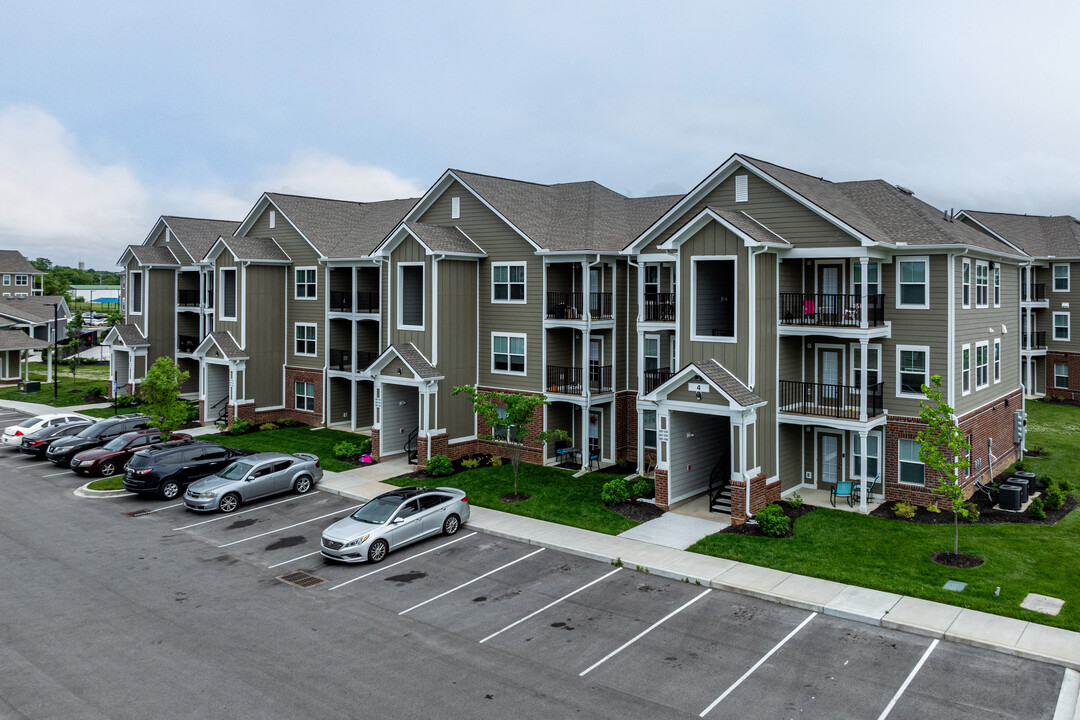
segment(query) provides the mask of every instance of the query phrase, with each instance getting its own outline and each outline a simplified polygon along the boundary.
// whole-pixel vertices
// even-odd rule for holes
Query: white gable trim
[[[425,378],[421,377],[411,363],[397,352],[395,348],[391,345],[384,350],[380,355],[369,367],[366,372],[373,377],[380,375],[383,369],[395,358],[399,359],[404,365],[412,371],[413,375],[413,380],[420,381],[432,381],[444,379],[444,376]],[[423,355],[417,348],[417,352],[423,357]],[[395,380],[400,378],[393,376]],[[392,376],[385,376],[389,379]]]
[[[668,394],[692,376],[699,377],[723,396],[728,402],[730,407],[742,410],[749,409],[736,401],[695,364],[691,363],[649,393],[642,397],[642,400],[660,402],[666,399]]]
[[[706,226],[711,221],[715,221],[740,238],[746,247],[759,247],[763,246],[786,249],[792,247],[788,244],[772,243],[766,243],[756,240],[709,208],[704,208],[700,213],[682,227],[658,248],[662,250],[676,250],[680,245]],[[754,220],[750,216],[746,215],[747,219]]]
[[[1017,251],[1028,257],[1034,257],[1004,237],[993,231],[975,218],[968,214],[962,210],[957,215],[955,219],[960,220],[965,218],[972,222],[990,235]]]
[[[280,215],[302,238],[318,254],[320,259],[328,258],[304,233],[272,199],[265,191],[234,233],[234,237],[243,237],[268,205],[272,206]]]
[[[389,258],[394,249],[407,237],[411,237],[424,248],[426,256],[434,256],[477,260],[482,257],[487,257],[487,254],[480,249],[482,254],[441,251],[434,250],[428,245],[410,228],[402,221],[391,233],[373,252],[373,257],[385,257]],[[475,243],[460,227],[452,226],[471,242]]]
[[[192,355],[200,358],[204,356],[211,346],[217,347],[224,361],[233,362],[245,361],[249,359],[247,355],[236,357],[230,357],[215,339],[212,334],[208,334],[193,351]],[[237,346],[240,347],[239,343],[236,343],[235,337],[231,335],[231,331],[225,331]]]

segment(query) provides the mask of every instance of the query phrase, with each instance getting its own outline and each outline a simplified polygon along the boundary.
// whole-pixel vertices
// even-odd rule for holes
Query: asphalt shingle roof
[[[782,245],[790,245],[787,241],[742,211],[737,212],[713,207],[709,207],[710,211],[715,213],[758,242]]]
[[[457,227],[440,226],[423,223],[407,222],[406,226],[428,247],[433,251],[484,256],[485,252],[480,248]]]
[[[246,356],[243,351],[236,342],[230,332],[226,331],[216,331],[209,334],[226,358],[242,358]]]
[[[170,248],[162,246],[134,245],[130,245],[129,249],[141,265],[151,265],[164,266],[168,265],[179,266],[180,262]]]
[[[235,221],[229,221],[171,216],[162,217],[182,246],[194,261],[202,260],[218,238],[223,236],[228,237],[234,234],[240,223]]]
[[[419,199],[415,198],[362,203],[358,202],[318,198],[278,193],[265,193],[296,228],[326,257],[347,258],[368,256],[397,225]]]
[[[0,272],[5,273],[21,274],[42,275],[43,273],[35,268],[21,252],[13,250],[0,250]]]
[[[1073,258],[1080,257],[1080,221],[1070,215],[1056,216],[1036,216],[965,210],[965,214],[1034,257],[1044,258],[1051,257]]]
[[[113,328],[117,333],[125,345],[132,346],[140,346],[147,345],[148,341],[136,325],[128,323],[122,323],[114,326]]]
[[[288,262],[292,259],[273,238],[259,237],[222,237],[221,239],[237,260],[262,261],[281,261]]]
[[[425,379],[442,377],[442,375],[423,355],[411,342],[410,343],[396,344],[391,346],[394,350],[409,367],[420,377]]]
[[[0,351],[5,350],[41,349],[50,345],[46,341],[32,337],[22,330],[4,329],[0,329]]]
[[[764,400],[755,394],[734,376],[714,360],[692,364],[696,369],[718,386],[736,402],[743,407],[747,407],[762,403]]]
[[[51,322],[54,318],[54,312],[53,303],[61,303],[64,299],[59,296],[32,296],[22,298],[0,298],[0,313],[9,316],[33,323]],[[63,320],[63,314],[59,317]]]

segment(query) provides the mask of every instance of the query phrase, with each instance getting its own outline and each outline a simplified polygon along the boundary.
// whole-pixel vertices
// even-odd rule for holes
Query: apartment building
[[[559,428],[572,438],[564,447],[529,445],[529,461],[548,464],[571,458],[585,466],[630,459],[654,474],[660,507],[706,493],[737,521],[784,494],[852,478],[888,499],[932,503],[935,479],[917,460],[918,403],[921,385],[938,373],[973,450],[969,483],[991,475],[1017,458],[1012,414],[1021,408],[1021,269],[1032,261],[1019,247],[923,203],[911,191],[879,180],[836,183],[736,154],[685,195],[631,199],[591,181],[546,185],[448,169],[421,198],[363,204],[266,192],[242,222],[201,226],[202,255],[167,253],[169,232],[184,240],[182,229],[161,227],[122,257],[132,290],[140,283],[143,307],[162,307],[115,329],[114,360],[134,380],[155,352],[172,353],[194,370],[188,391],[201,402],[204,421],[242,417],[261,422],[288,415],[306,422],[370,430],[376,459],[405,454],[422,465],[434,454],[461,455],[488,448],[466,398],[451,394],[457,385],[541,395],[547,400],[528,428]],[[180,285],[198,298],[198,311],[181,318]]]
[[[9,298],[14,298],[44,295],[43,286],[45,273],[34,267],[21,252],[13,250],[0,250],[0,297]]]

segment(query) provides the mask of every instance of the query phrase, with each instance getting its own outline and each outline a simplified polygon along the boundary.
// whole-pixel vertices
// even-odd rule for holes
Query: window
[[[1068,373],[1068,367],[1067,363],[1054,363],[1054,386],[1057,388],[1069,388]]]
[[[424,304],[424,263],[399,263],[398,268],[398,325],[399,329],[416,330],[424,330],[425,309]]]
[[[1070,289],[1070,265],[1067,263],[1057,263],[1052,265],[1053,287],[1053,292],[1068,292]]]
[[[526,301],[526,263],[492,263],[492,302],[518,302],[522,303]]]
[[[15,286],[28,286],[28,275],[15,275]]]
[[[928,286],[928,258],[906,258],[897,261],[897,308],[904,308],[925,309],[929,308]]]
[[[294,383],[294,405],[296,410],[315,411],[315,386],[313,382],[300,382],[298,381]]]
[[[919,444],[916,440],[900,439],[898,456],[899,464],[899,480],[902,483],[920,485],[925,485],[924,465],[919,458]]]
[[[296,323],[294,336],[295,338],[295,355],[314,356],[317,354],[316,343],[316,337],[317,325],[309,323]]]
[[[868,345],[868,388],[880,383],[881,369],[880,345]],[[851,355],[852,359],[852,376],[854,384],[857,388],[861,386],[861,373],[862,369],[861,346],[857,345],[853,347]]]
[[[11,275],[9,274],[4,274],[3,277],[3,285],[6,286],[10,286],[11,284]]]
[[[995,338],[994,343],[993,366],[994,380],[995,384],[1001,381],[1001,342],[1000,338]]]
[[[526,374],[526,335],[522,334],[500,333],[492,333],[492,372],[518,374]]]
[[[929,383],[928,359],[929,347],[905,346],[897,346],[898,361],[897,366],[898,375],[897,382],[897,396],[906,396],[923,397],[921,386]]]
[[[644,371],[655,370],[659,368],[660,340],[659,335],[646,335],[644,339]]]
[[[660,283],[660,269],[658,265],[647,265],[644,269],[644,292],[646,296],[659,293]]]
[[[968,394],[971,388],[970,381],[970,345],[964,345],[962,348],[962,394]]]
[[[880,434],[870,432],[867,436],[867,470],[868,480],[872,482],[879,474],[880,448]],[[861,437],[858,432],[852,433],[854,461],[852,465],[852,478],[857,481],[861,480],[862,474],[861,464],[862,460]]]
[[[656,412],[647,410],[642,412],[643,432],[643,446],[646,448],[656,448],[657,437],[656,428]]]
[[[976,343],[976,389],[981,389],[987,387],[989,383],[989,348],[987,342]]]
[[[222,320],[237,320],[237,293],[236,270],[235,268],[221,270],[221,285],[222,307],[221,312]]]
[[[993,269],[993,304],[995,308],[999,308],[1001,305],[1001,279],[1000,266],[995,265]]]
[[[737,175],[735,178],[735,202],[748,202],[748,175]]]
[[[317,268],[295,268],[295,299],[316,299],[317,295]]]
[[[875,262],[871,262],[867,264],[867,296],[873,296],[880,293],[879,270],[879,265]],[[858,262],[853,262],[853,282],[854,294],[861,299],[862,289],[862,264]]]
[[[274,229],[276,226],[276,210],[270,210],[268,220],[270,229]]]
[[[962,259],[962,308],[970,308],[971,290],[971,261],[968,259]]]
[[[976,275],[976,307],[983,308],[988,307],[988,294],[989,268],[986,262],[981,261],[977,261],[975,265]]]
[[[497,424],[493,430],[493,435],[498,438],[506,440],[508,436],[508,427],[504,424]],[[512,441],[518,440],[520,436],[517,426],[511,425],[509,428],[509,434]],[[508,413],[505,407],[497,407],[497,414],[500,419],[505,419]]]
[[[142,314],[143,297],[142,271],[132,271],[130,284],[131,293],[131,314]],[[8,284],[7,279],[11,276],[5,276],[5,284]]]
[[[460,219],[460,197],[451,197],[451,219]]]
[[[1064,341],[1066,342],[1070,340],[1070,312],[1053,312],[1053,339],[1057,341]]]
[[[736,260],[727,258],[693,259],[692,293],[694,297],[692,307],[692,339],[700,341],[734,342],[736,337],[735,321],[736,317]]]

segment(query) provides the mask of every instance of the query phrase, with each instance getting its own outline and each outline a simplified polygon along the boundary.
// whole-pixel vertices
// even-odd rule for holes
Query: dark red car
[[[79,452],[72,458],[71,467],[77,474],[98,474],[104,477],[110,477],[121,473],[125,465],[136,451],[157,445],[162,442],[160,431],[153,429],[147,429],[122,434],[100,447],[90,449]],[[189,440],[191,436],[183,433],[172,433],[169,440]]]

